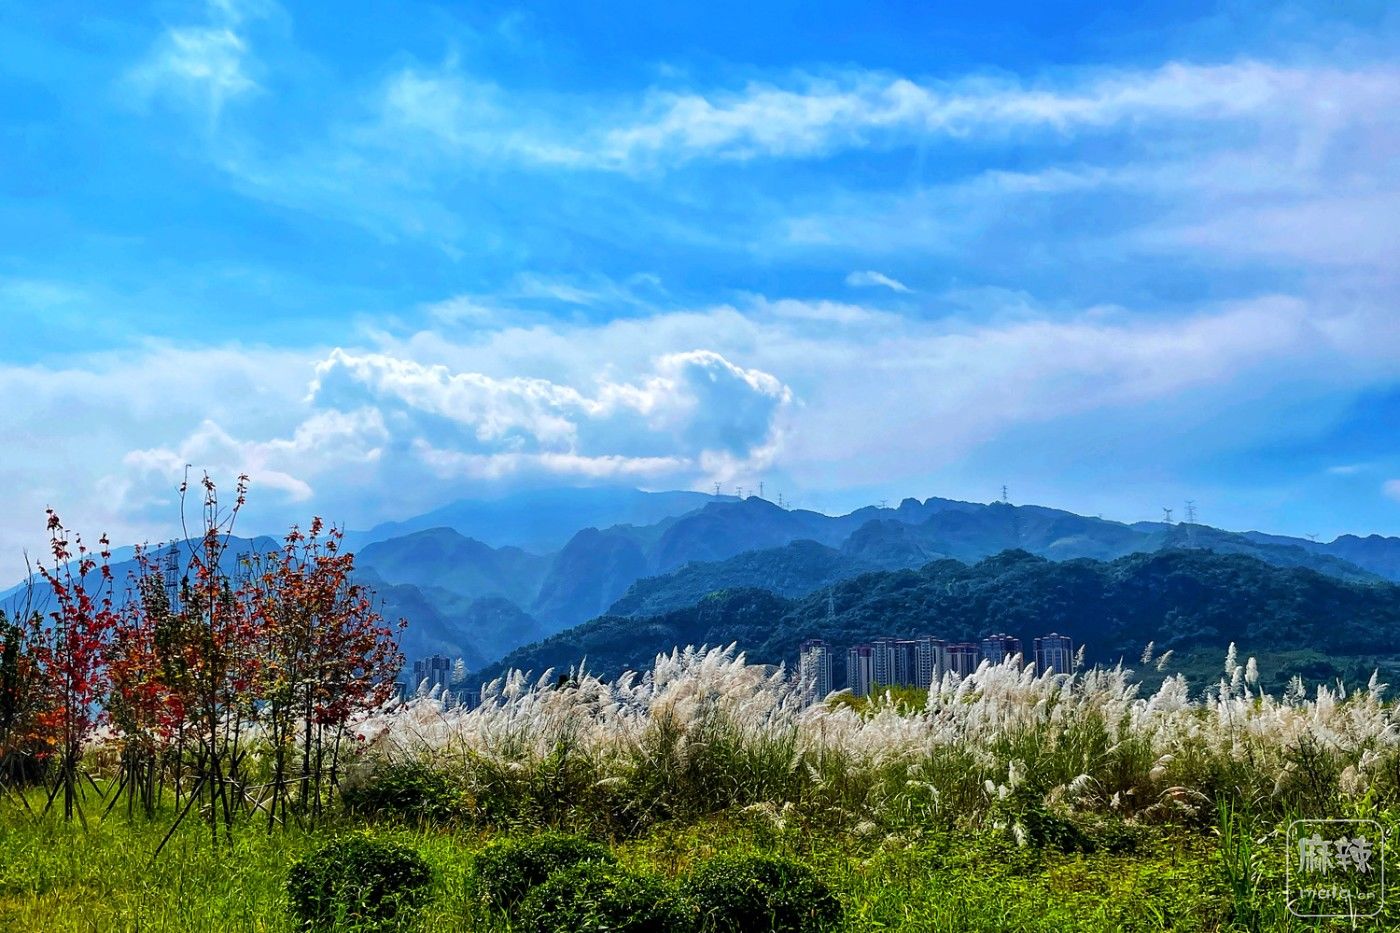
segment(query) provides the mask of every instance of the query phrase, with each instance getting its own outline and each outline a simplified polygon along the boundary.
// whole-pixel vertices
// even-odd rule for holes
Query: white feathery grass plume
[[[1312,700],[1296,677],[1285,696],[1245,695],[1233,681],[1258,682],[1257,664],[1241,668],[1233,651],[1220,687],[1195,698],[1182,674],[1168,675],[1154,693],[1143,697],[1122,667],[1081,669],[1062,676],[988,663],[960,681],[950,673],[930,688],[926,705],[913,713],[886,703],[864,713],[843,704],[806,705],[801,690],[785,673],[750,664],[732,647],[689,647],[658,656],[650,670],[605,681],[580,666],[567,686],[513,671],[483,688],[481,704],[468,708],[448,697],[418,694],[362,716],[354,723],[363,762],[389,758],[427,758],[459,772],[468,787],[518,774],[523,781],[562,747],[589,774],[589,785],[624,794],[649,742],[663,729],[674,730],[675,754],[694,762],[714,753],[716,736],[778,775],[787,775],[819,797],[847,785],[871,787],[870,798],[849,811],[854,819],[878,818],[879,807],[897,808],[913,797],[947,807],[982,806],[1003,798],[1028,778],[1027,760],[1039,762],[1073,746],[1088,725],[1106,731],[1110,749],[1100,762],[1061,761],[1076,777],[1066,787],[1066,800],[1085,806],[1105,806],[1095,787],[1114,788],[1125,811],[1151,799],[1159,809],[1196,806],[1178,792],[1164,797],[1159,784],[1169,776],[1187,792],[1201,761],[1249,762],[1264,787],[1283,786],[1293,749],[1309,739],[1332,751],[1340,775],[1353,768],[1342,793],[1358,797],[1384,765],[1400,756],[1400,729],[1395,706],[1383,702],[1378,677],[1355,694],[1321,685]],[[1121,749],[1141,747],[1141,762],[1127,784],[1113,768]],[[986,797],[967,800],[968,778]]]

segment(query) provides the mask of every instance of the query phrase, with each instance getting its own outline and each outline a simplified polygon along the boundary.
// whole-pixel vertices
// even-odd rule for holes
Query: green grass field
[[[1051,846],[1019,846],[1005,833],[990,829],[970,834],[942,831],[894,836],[827,832],[780,824],[760,814],[728,814],[687,826],[659,825],[645,837],[618,844],[614,851],[625,865],[672,879],[717,852],[757,851],[793,854],[814,867],[840,896],[850,931],[1065,931],[1395,929],[1400,911],[1390,910],[1379,920],[1321,926],[1290,919],[1284,909],[1281,841],[1259,826],[1249,827],[1253,853],[1222,846],[1219,829],[1137,828],[1121,852],[1065,853]],[[288,914],[282,887],[290,864],[320,841],[361,826],[344,818],[332,819],[312,834],[289,828],[272,834],[250,823],[236,830],[232,844],[212,845],[207,828],[191,820],[156,859],[150,860],[170,822],[114,815],[85,829],[50,817],[35,818],[9,800],[0,805],[0,929],[11,931],[289,931],[296,928]],[[474,913],[463,882],[473,853],[491,837],[481,833],[443,828],[415,829],[384,822],[376,830],[417,848],[433,866],[436,890],[412,930],[509,930],[506,919]],[[1250,876],[1238,887],[1230,882],[1230,864]]]

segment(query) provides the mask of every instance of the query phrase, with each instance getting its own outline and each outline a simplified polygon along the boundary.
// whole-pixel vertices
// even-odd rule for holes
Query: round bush
[[[554,873],[543,883],[532,889],[520,906],[514,929],[523,933],[687,933],[691,928],[688,913],[669,886],[657,878],[636,874],[614,864],[592,862],[579,864]]]
[[[506,910],[513,908],[536,886],[541,884],[555,872],[584,863],[612,864],[615,859],[604,846],[576,836],[557,833],[546,833],[527,837],[498,839],[487,845],[474,857],[468,878],[469,893],[475,901],[485,907]]]
[[[446,774],[418,761],[382,762],[368,773],[343,787],[341,791],[342,803],[351,814],[371,818],[389,816],[416,823],[448,822],[461,812],[461,795]]]
[[[365,833],[358,833],[326,843],[292,866],[286,883],[290,909],[307,929],[320,930],[343,925],[363,929],[380,929],[390,927],[407,918],[426,897],[432,881],[431,869],[416,850],[401,844],[377,839]]]
[[[755,931],[774,931],[778,933],[813,933],[835,929],[842,920],[842,905],[825,884],[806,865],[791,859],[775,856],[749,854],[716,857],[696,869],[686,881],[684,891],[699,913],[700,929],[706,933],[751,933]]]

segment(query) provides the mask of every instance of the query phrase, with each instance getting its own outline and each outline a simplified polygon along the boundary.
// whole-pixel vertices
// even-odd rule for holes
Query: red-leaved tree
[[[39,572],[52,594],[53,606],[46,618],[32,617],[30,636],[33,642],[36,674],[52,692],[52,701],[36,716],[36,727],[51,742],[56,760],[55,782],[46,807],[52,806],[59,791],[63,794],[65,819],[71,819],[75,812],[85,822],[79,798],[79,781],[84,747],[96,724],[99,702],[105,698],[106,677],[105,651],[118,617],[113,607],[109,541],[104,534],[98,551],[92,552],[75,533],[70,537],[57,514],[51,509],[46,512],[52,565],[40,562]]]
[[[281,550],[250,559],[245,589],[256,622],[261,660],[258,693],[263,704],[259,715],[273,754],[272,803],[268,814],[269,829],[280,811],[284,820],[294,784],[298,792],[296,803],[301,812],[317,814],[336,785],[338,766],[348,723],[355,714],[388,701],[403,660],[396,638],[405,624],[387,625],[375,607],[372,592],[353,581],[354,557],[342,549],[343,533],[316,518],[306,532],[294,527],[285,537]],[[300,769],[293,782],[290,768],[298,758]]]

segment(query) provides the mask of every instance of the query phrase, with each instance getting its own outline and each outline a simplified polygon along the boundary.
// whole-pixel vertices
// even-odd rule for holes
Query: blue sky
[[[0,2],[0,391],[4,391],[0,573],[37,540],[45,504],[123,541],[171,532],[173,487],[184,464],[254,475],[253,523],[269,529],[316,511],[356,526],[417,512],[450,499],[530,485],[620,481],[650,488],[758,484],[807,506],[838,509],[906,495],[992,499],[1005,481],[1013,497],[1136,521],[1193,498],[1207,522],[1295,533],[1400,532],[1400,15],[1391,3],[1070,5],[1045,3],[915,4],[280,4],[265,0],[89,6]]]

